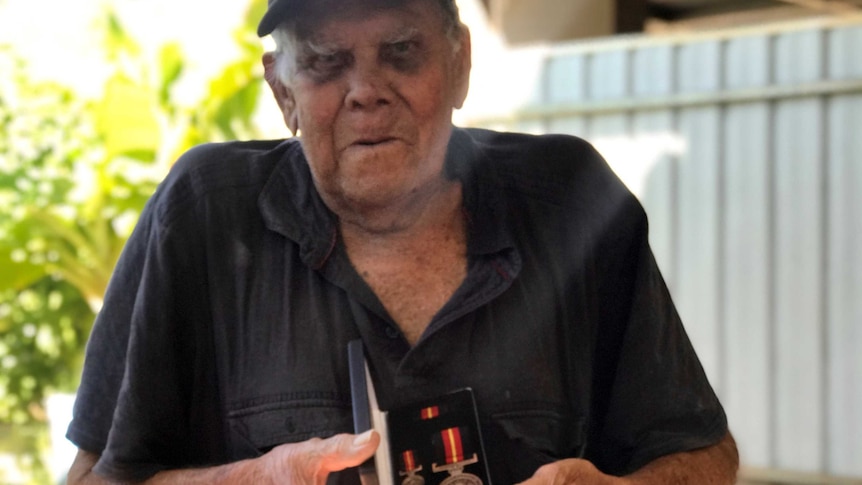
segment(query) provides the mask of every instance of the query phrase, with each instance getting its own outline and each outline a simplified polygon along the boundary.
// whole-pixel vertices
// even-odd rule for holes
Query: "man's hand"
[[[520,485],[558,485],[573,484],[596,485],[622,485],[628,483],[626,479],[603,474],[589,461],[581,459],[567,459],[548,464],[539,468],[531,478],[521,483]]]
[[[553,485],[576,484],[599,485],[644,485],[685,484],[708,485],[732,485],[736,480],[736,475],[739,464],[736,443],[728,432],[721,441],[714,445],[691,451],[671,454],[658,458],[634,473],[625,477],[616,477],[603,474],[591,462],[580,459],[567,459],[541,466],[533,476],[520,485]]]
[[[156,485],[181,483],[185,485],[240,484],[271,485],[288,483],[294,485],[324,485],[330,473],[357,466],[372,457],[380,442],[380,436],[371,430],[360,435],[342,434],[325,439],[315,438],[304,442],[284,444],[276,447],[262,457],[210,468],[163,471],[143,483]],[[99,455],[80,450],[67,479],[68,485],[103,485],[119,483],[94,474],[91,470],[98,460]]]
[[[324,485],[329,474],[359,465],[372,457],[380,441],[379,435],[370,430],[360,435],[340,434],[327,439],[314,438],[304,442],[280,445],[259,459],[260,473],[252,483],[270,484]]]

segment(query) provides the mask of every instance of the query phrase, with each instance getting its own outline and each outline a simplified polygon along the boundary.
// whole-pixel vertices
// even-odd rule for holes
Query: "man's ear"
[[[293,95],[292,90],[285,86],[278,75],[276,67],[276,54],[273,52],[267,52],[263,54],[262,60],[264,67],[264,76],[267,83],[271,89],[278,105],[283,115],[285,123],[290,131],[295,135],[298,130],[298,119],[295,101]]]
[[[454,67],[455,71],[455,89],[454,108],[459,109],[463,106],[468,92],[469,86],[470,73],[472,65],[471,52],[471,41],[469,29],[463,25],[461,27],[461,36],[459,49],[456,55]]]

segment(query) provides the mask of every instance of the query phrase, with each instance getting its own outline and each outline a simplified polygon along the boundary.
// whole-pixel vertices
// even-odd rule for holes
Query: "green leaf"
[[[159,52],[159,67],[160,77],[158,85],[159,97],[159,101],[162,106],[169,109],[172,107],[170,96],[170,92],[171,88],[180,77],[184,69],[185,62],[182,53],[181,47],[176,43],[171,43],[162,47]]]
[[[13,252],[17,251],[19,252],[24,249],[0,246],[0,288],[22,289],[27,287],[46,275],[44,266],[31,263],[27,261],[16,261],[13,257]]]
[[[160,128],[156,114],[157,108],[152,91],[119,73],[107,81],[103,98],[96,108],[96,128],[105,141],[108,158],[127,153],[133,153],[139,151],[157,152],[160,142]]]
[[[105,43],[104,43],[109,60],[117,62],[123,55],[135,56],[140,54],[140,46],[128,35],[119,18],[114,10],[109,10],[106,14]]]

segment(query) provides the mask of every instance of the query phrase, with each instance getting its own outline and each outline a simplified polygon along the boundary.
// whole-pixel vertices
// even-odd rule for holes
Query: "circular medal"
[[[401,485],[424,485],[425,481],[423,477],[419,475],[409,475],[404,478]]]
[[[441,485],[483,485],[482,481],[478,476],[468,473],[459,473],[461,474],[454,475],[447,478],[441,482]]]

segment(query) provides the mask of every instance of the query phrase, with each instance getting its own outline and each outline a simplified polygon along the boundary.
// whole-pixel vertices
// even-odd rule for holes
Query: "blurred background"
[[[862,9],[861,0],[459,0],[462,16],[473,34],[474,65],[468,102],[456,115],[457,124],[527,132],[575,134],[592,141],[648,210],[653,249],[709,377],[725,405],[743,460],[742,484],[862,483],[862,286]],[[253,34],[265,0],[80,0],[76,2],[0,0],[0,484],[61,484],[76,449],[63,438],[78,382],[86,339],[115,262],[145,201],[179,154],[194,144],[211,141],[288,136],[263,81],[259,55],[272,45]]]

